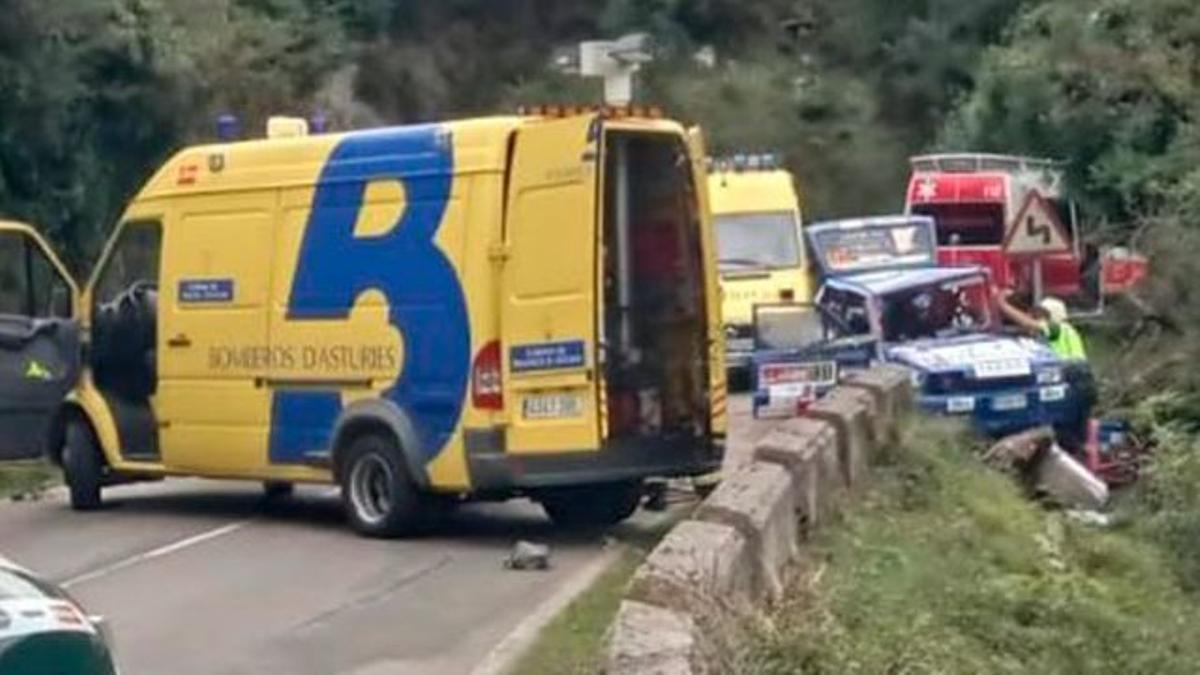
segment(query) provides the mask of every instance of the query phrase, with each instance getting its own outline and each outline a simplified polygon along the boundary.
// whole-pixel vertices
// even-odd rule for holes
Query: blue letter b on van
[[[289,321],[345,321],[360,293],[373,289],[382,293],[388,302],[390,323],[403,335],[404,359],[397,381],[383,393],[408,415],[421,447],[406,449],[428,462],[444,448],[460,419],[468,381],[470,357],[469,321],[462,287],[455,269],[434,241],[447,207],[453,180],[453,152],[451,138],[435,124],[350,134],[336,146],[320,176],[302,242],[288,305]],[[343,408],[339,391],[298,390],[276,392],[273,402],[269,454],[272,463],[297,463],[330,449],[332,429]],[[393,179],[405,186],[405,207],[394,226],[381,235],[355,238],[354,231],[368,182]],[[354,339],[347,329],[347,343]]]

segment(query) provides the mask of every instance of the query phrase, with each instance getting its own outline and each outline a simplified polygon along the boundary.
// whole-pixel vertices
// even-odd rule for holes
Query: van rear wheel
[[[540,493],[537,498],[546,513],[557,526],[568,528],[589,528],[606,527],[617,524],[632,515],[636,510],[643,492],[641,480],[557,488]]]
[[[428,526],[431,514],[424,496],[420,494],[410,477],[399,447],[392,437],[380,434],[367,434],[354,439],[346,450],[345,458],[341,463],[341,488],[343,504],[351,524],[358,533],[371,537],[389,537],[410,536],[422,531]]]
[[[98,509],[102,505],[101,490],[103,482],[104,460],[94,434],[89,424],[81,420],[73,420],[67,425],[62,460],[62,467],[65,481],[69,489],[70,503],[72,509],[81,511]]]

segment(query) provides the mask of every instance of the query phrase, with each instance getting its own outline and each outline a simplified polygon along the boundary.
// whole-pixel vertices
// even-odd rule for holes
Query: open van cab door
[[[36,231],[27,225],[0,220],[0,460],[36,457],[46,452],[51,424],[64,397],[75,385],[81,366],[80,330],[76,319],[78,288],[66,270]]]

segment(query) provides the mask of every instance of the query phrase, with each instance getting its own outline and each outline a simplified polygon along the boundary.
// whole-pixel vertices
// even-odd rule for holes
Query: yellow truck
[[[781,168],[774,155],[739,155],[728,159],[714,159],[709,162],[708,188],[716,234],[724,326],[727,367],[738,373],[748,371],[754,346],[753,319],[755,305],[788,302],[806,302],[811,299],[812,288],[803,245],[800,203],[791,173]]]
[[[295,483],[338,483],[351,525],[368,536],[398,536],[426,527],[432,509],[457,500],[532,496],[560,524],[609,524],[625,518],[637,507],[644,478],[705,474],[722,463],[726,422],[718,287],[700,140],[675,122],[612,110],[545,110],[541,113],[316,135],[299,119],[272,119],[267,138],[186,148],[166,162],[131,201],[78,300],[67,276],[30,228],[9,226],[0,231],[45,258],[54,283],[33,282],[0,323],[0,360],[8,365],[0,403],[0,426],[21,419],[21,431],[62,466],[74,508],[96,508],[104,486],[131,479],[186,475],[261,481],[270,495],[287,494]],[[25,393],[40,387],[48,392],[39,409],[16,412]],[[50,383],[68,394],[51,405]],[[83,358],[73,348],[84,335]]]

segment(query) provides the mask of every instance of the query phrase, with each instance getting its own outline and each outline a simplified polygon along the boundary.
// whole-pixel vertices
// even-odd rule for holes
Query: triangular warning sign
[[[1004,243],[1005,252],[1012,255],[1024,255],[1033,256],[1065,253],[1071,251],[1071,244],[1064,228],[1052,204],[1037,191],[1033,190],[1029,194],[1017,217],[1012,221]]]

